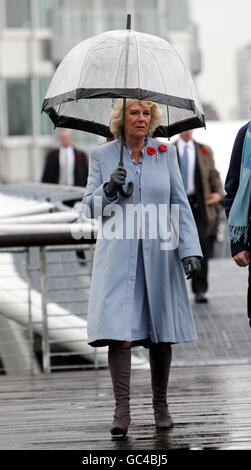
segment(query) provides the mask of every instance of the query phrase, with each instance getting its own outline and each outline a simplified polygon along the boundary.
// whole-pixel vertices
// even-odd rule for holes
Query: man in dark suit
[[[243,145],[248,126],[251,123],[249,122],[241,127],[238,132],[233,147],[229,167],[225,183],[226,194],[224,200],[224,205],[227,218],[228,218],[234,200],[239,187],[240,179],[240,174],[242,155]],[[251,205],[249,211],[249,227],[248,242],[244,243],[244,237],[242,237],[235,243],[231,242],[231,253],[236,264],[241,267],[249,266],[249,279],[248,284],[247,305],[250,328],[251,326]]]
[[[188,130],[180,134],[178,139],[175,143],[177,150],[181,173],[184,185],[197,227],[202,251],[204,257],[201,263],[201,272],[196,272],[192,280],[192,290],[195,295],[195,302],[200,303],[209,302],[205,294],[208,289],[208,264],[210,243],[210,239],[214,238],[216,234],[217,224],[217,215],[216,206],[224,198],[224,193],[219,174],[215,167],[213,153],[210,147],[199,143],[193,140],[192,136],[193,130]]]
[[[51,150],[47,155],[42,178],[42,182],[49,183],[71,185],[85,187],[87,183],[88,171],[88,158],[86,153],[78,150],[72,146],[72,133],[66,129],[60,131],[59,140],[60,145],[59,149]]]

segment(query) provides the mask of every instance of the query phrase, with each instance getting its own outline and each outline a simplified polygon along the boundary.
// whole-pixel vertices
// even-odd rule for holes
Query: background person
[[[42,182],[47,183],[70,185],[85,187],[87,183],[88,171],[88,158],[86,153],[75,148],[72,143],[72,134],[70,130],[66,129],[59,132],[59,143],[60,145],[58,149],[51,150],[47,155],[44,169],[42,177]]]
[[[48,152],[41,182],[46,183],[86,187],[87,182],[88,172],[88,159],[87,154],[73,147],[72,143],[73,142],[71,130],[66,129],[59,131],[59,143],[60,145],[58,149],[54,149]],[[86,256],[84,250],[76,250],[76,254],[78,258],[78,262],[84,265],[86,264]]]
[[[110,218],[115,205],[119,205],[123,213],[122,230],[128,229],[132,234],[132,220],[126,216],[128,204],[156,205],[165,204],[168,212],[164,223],[170,225],[170,204],[179,204],[179,241],[178,248],[163,251],[160,247],[162,240],[158,234],[156,239],[149,237],[150,228],[146,221],[145,226],[146,236],[141,238],[137,236],[137,226],[130,239],[125,236],[110,239],[103,237],[98,238],[95,251],[88,309],[88,343],[94,347],[109,345],[108,362],[112,380],[116,405],[111,433],[126,435],[130,420],[130,391],[131,347],[140,344],[149,348],[149,354],[155,423],[157,429],[167,429],[174,424],[168,409],[167,400],[167,388],[172,355],[171,344],[195,340],[197,336],[188,297],[182,264],[189,278],[200,266],[199,259],[202,255],[195,223],[184,190],[178,166],[176,150],[172,144],[165,145],[150,137],[157,126],[161,123],[162,113],[156,103],[127,99],[125,128],[124,167],[118,165],[120,153],[120,143],[122,116],[122,100],[118,100],[111,117],[110,128],[115,137],[115,141],[96,147],[91,151],[89,177],[83,200],[83,211],[94,216],[95,204],[95,196],[101,199],[100,213],[105,209],[106,215],[102,219],[103,226]],[[133,193],[128,197],[122,197],[118,190],[122,185],[127,192],[127,184],[132,181],[134,185]]]
[[[175,143],[177,150],[182,178],[187,196],[191,207],[198,231],[201,246],[203,254],[203,259],[201,263],[201,270],[194,275],[192,279],[192,290],[195,295],[195,302],[209,302],[205,294],[208,289],[208,260],[212,251],[212,243],[216,236],[217,226],[217,205],[223,200],[224,192],[219,173],[215,167],[212,149],[208,146],[197,142],[192,138],[193,130],[187,130],[179,135],[178,139]]]
[[[237,134],[233,147],[228,171],[225,184],[226,195],[224,199],[225,210],[228,221],[230,232],[231,252],[235,262],[238,266],[243,267],[249,266],[249,276],[247,301],[249,324],[251,328],[251,258],[250,254],[251,248],[251,161],[251,121],[240,128]]]

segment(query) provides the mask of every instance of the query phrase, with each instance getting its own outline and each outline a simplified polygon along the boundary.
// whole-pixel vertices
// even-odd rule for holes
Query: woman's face
[[[126,108],[125,127],[125,136],[133,138],[141,138],[148,134],[149,126],[151,119],[151,108],[145,107],[136,102]]]

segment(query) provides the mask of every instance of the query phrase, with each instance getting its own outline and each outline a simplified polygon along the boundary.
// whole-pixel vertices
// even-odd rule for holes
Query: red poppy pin
[[[167,150],[167,146],[163,144],[162,144],[157,148],[162,152],[166,152]]]
[[[76,155],[76,160],[77,162],[81,162],[82,160],[82,159],[81,155]]]
[[[153,147],[147,147],[147,153],[150,155],[154,155],[156,153],[156,149]]]
[[[206,155],[208,152],[206,148],[202,148],[201,152],[202,152],[203,155]]]

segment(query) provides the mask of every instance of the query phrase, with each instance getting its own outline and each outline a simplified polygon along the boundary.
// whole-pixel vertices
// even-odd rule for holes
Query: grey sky
[[[199,38],[202,55],[203,65],[202,73],[196,79],[197,88],[201,99],[204,101],[213,103],[216,107],[222,119],[230,119],[234,116],[232,112],[238,102],[237,85],[236,53],[238,49],[246,45],[251,42],[251,0],[189,0],[190,6],[190,15],[199,28]]]

